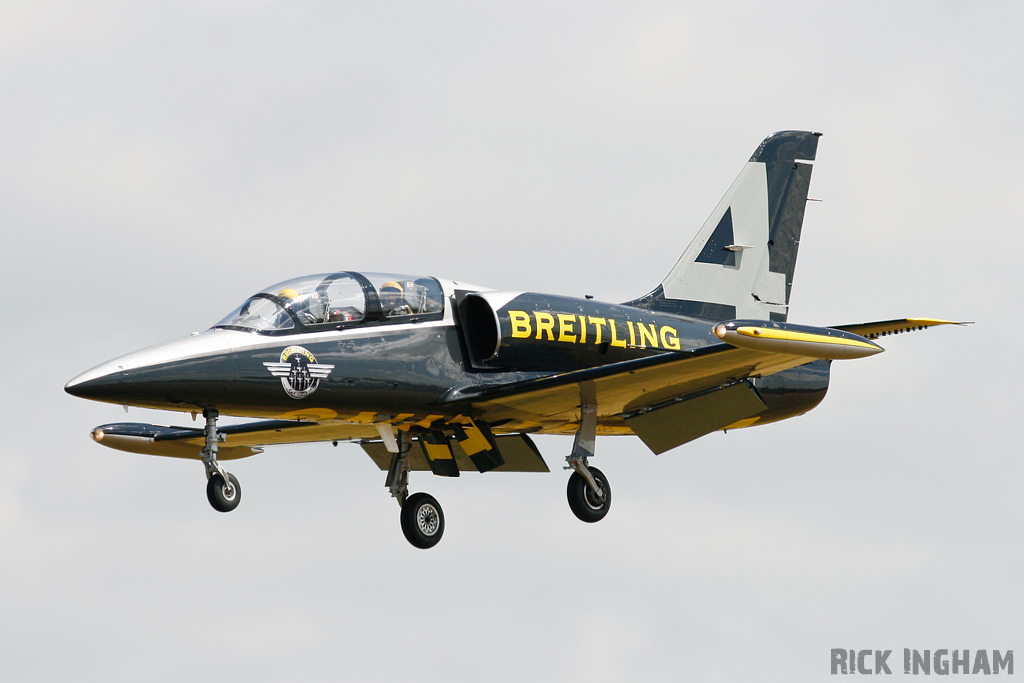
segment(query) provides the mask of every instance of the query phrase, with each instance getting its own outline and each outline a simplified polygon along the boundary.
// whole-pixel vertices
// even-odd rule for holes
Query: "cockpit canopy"
[[[254,295],[213,327],[247,330],[267,334],[293,334],[363,325],[440,319],[443,315],[443,290],[435,278],[378,273],[337,272],[307,276],[279,283]]]

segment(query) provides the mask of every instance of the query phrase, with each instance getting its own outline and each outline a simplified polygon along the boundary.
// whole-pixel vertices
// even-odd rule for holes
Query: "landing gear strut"
[[[588,460],[594,453],[596,438],[596,422],[597,412],[596,393],[592,384],[584,383],[581,386],[581,415],[580,428],[575,437],[571,454],[566,457],[567,465],[565,469],[575,470],[569,479],[567,487],[567,498],[571,510],[582,522],[593,523],[602,520],[609,511],[611,502],[611,488],[605,475],[597,468],[589,467]]]
[[[218,411],[214,409],[204,409],[203,414],[206,419],[206,425],[204,429],[206,443],[201,453],[201,457],[205,468],[208,480],[207,489],[207,497],[212,507],[219,512],[229,512],[235,509],[239,505],[241,497],[241,490],[237,478],[224,470],[217,459],[218,443],[225,438],[217,432],[216,426]]]
[[[444,515],[441,507],[435,498],[425,493],[408,494],[408,478],[410,469],[409,456],[411,441],[408,432],[398,430],[397,438],[389,425],[380,425],[380,433],[385,444],[393,453],[385,485],[401,507],[401,527],[406,538],[414,547],[422,549],[431,548],[439,542],[444,532]]]

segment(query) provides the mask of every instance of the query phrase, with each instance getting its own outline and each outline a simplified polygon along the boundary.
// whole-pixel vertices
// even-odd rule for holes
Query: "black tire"
[[[408,497],[402,507],[401,514],[401,524],[403,532],[408,541],[416,548],[424,549],[431,548],[439,542],[444,532],[444,514],[436,499],[428,494],[420,492]]]
[[[210,477],[207,487],[207,496],[212,507],[219,512],[230,512],[239,506],[241,495],[241,490],[237,478],[232,474],[228,473],[229,487],[219,473]]]
[[[604,518],[610,509],[611,499],[611,490],[607,479],[599,469],[590,466],[589,470],[605,494],[604,502],[600,501],[588,484],[585,478],[577,472],[573,472],[568,481],[567,490],[568,503],[573,513],[583,522],[594,523]]]

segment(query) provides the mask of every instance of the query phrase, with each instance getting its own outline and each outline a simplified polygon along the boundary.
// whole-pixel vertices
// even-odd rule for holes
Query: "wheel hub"
[[[439,517],[436,509],[431,505],[425,504],[417,511],[416,520],[420,531],[426,536],[432,536],[437,532],[439,525]]]

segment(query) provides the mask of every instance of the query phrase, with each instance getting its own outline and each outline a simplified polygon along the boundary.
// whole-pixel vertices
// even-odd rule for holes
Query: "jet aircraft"
[[[635,435],[656,455],[715,431],[762,425],[807,413],[825,398],[832,360],[865,358],[883,350],[874,340],[883,336],[952,322],[919,317],[826,328],[789,323],[789,302],[818,132],[782,131],[765,138],[668,275],[650,293],[624,303],[492,289],[426,276],[344,271],[299,277],[262,289],[208,330],[105,362],[71,380],[65,388],[71,395],[110,403],[204,415],[204,428],[112,422],[90,432],[96,443],[129,452],[200,460],[206,469],[208,502],[219,512],[235,510],[242,496],[239,483],[222,462],[261,453],[264,446],[316,441],[357,442],[386,475],[385,485],[400,505],[402,531],[415,548],[432,548],[444,533],[444,514],[438,501],[424,492],[409,493],[410,470],[457,478],[462,472],[549,471],[530,434],[575,435],[567,460],[569,507],[582,522],[599,522],[609,511],[612,493],[608,477],[591,464],[597,435]],[[243,424],[217,425],[222,414],[257,419]]]

